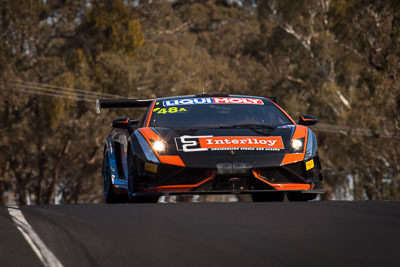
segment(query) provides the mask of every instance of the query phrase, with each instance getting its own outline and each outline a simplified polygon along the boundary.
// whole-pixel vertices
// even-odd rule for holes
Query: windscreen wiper
[[[232,128],[232,126],[227,126],[223,125],[221,126],[202,126],[189,128],[188,130],[193,131],[195,131],[203,129],[217,129]]]
[[[229,125],[211,126],[197,127],[193,127],[186,130],[193,131],[195,131],[203,129],[221,129],[240,128],[246,128],[256,130],[260,130],[265,129],[272,130],[276,128],[276,126],[267,125],[259,124],[239,124],[235,125]]]
[[[236,124],[238,125],[233,125],[229,127],[232,128],[242,128],[259,129],[268,129],[272,130],[276,128],[276,126],[267,125],[261,124]]]
[[[228,127],[224,126],[201,126],[197,127],[193,127],[189,128],[190,127],[183,127],[175,128],[173,129],[177,132],[194,132],[203,129],[218,129],[227,128],[231,128],[231,126]]]

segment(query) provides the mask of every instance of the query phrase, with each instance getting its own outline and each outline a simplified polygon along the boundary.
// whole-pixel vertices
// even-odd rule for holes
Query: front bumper
[[[145,193],[180,194],[245,194],[258,192],[281,191],[292,191],[320,193],[319,187],[319,183],[322,179],[320,172],[319,161],[316,156],[313,160],[313,168],[307,169],[305,162],[301,162],[280,166],[261,168],[254,168],[241,164],[227,166],[230,164],[225,165],[223,170],[221,165],[216,168],[196,168],[184,167],[161,164],[153,168],[145,167],[145,163],[142,164],[138,193]]]
[[[220,191],[214,190],[216,191],[168,191],[158,192],[152,191],[154,192],[138,192],[132,195],[136,197],[160,196],[186,195],[212,195],[235,194],[245,194],[264,193],[268,193],[277,192],[277,190],[238,190],[234,191],[230,190],[218,190]],[[324,194],[325,192],[324,190],[320,189],[313,189],[309,190],[286,190],[281,192],[297,192],[305,194]]]

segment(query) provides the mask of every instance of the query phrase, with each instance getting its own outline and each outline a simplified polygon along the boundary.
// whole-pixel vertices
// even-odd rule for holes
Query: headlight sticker
[[[306,169],[307,171],[313,168],[314,168],[314,162],[312,158],[311,160],[306,162]]]
[[[263,137],[243,136],[232,137],[230,136],[221,136],[217,137],[211,136],[189,136],[185,135],[187,136],[175,137],[175,141],[178,151],[189,152],[207,151],[209,150],[213,151],[228,150],[251,150],[274,151],[279,151],[284,148],[282,140],[280,136]]]

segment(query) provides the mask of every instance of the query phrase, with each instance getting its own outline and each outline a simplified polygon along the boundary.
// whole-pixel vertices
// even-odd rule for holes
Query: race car
[[[223,94],[200,94],[196,95],[167,97],[152,99],[97,99],[97,113],[103,108],[147,108],[140,119],[120,118],[112,120],[112,128],[105,142],[102,173],[104,185],[104,196],[107,203],[124,202],[157,202],[160,196],[167,195],[238,194],[251,194],[253,202],[274,201],[283,201],[286,194],[289,201],[306,201],[315,199],[317,195],[323,193],[320,184],[322,180],[320,161],[318,156],[316,136],[308,126],[317,123],[317,119],[310,115],[301,115],[297,123],[277,104],[275,97],[263,97]]]

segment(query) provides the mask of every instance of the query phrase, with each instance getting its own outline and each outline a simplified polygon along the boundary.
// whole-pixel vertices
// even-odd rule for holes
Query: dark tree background
[[[277,96],[279,102],[295,120],[301,114],[314,114],[322,122],[314,128],[319,139],[319,150],[324,169],[326,200],[338,195],[338,189],[347,191],[356,199],[400,199],[400,2],[396,0],[373,1],[369,0],[258,0],[204,0],[200,1],[122,0],[105,1],[93,0],[0,0],[0,205],[14,198],[21,204],[31,203],[37,204],[92,202],[102,201],[102,184],[100,172],[102,163],[103,139],[109,128],[109,122],[115,116],[129,115],[133,118],[140,114],[131,110],[108,111],[95,115],[94,100],[98,97],[124,97],[141,98],[198,93],[204,91],[269,96]]]

